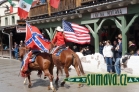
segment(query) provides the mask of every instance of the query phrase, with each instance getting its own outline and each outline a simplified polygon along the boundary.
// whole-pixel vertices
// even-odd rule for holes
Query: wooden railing
[[[48,14],[48,9],[50,11],[51,11],[51,13],[55,13],[68,10],[74,9],[82,5],[86,5],[85,6],[97,4],[103,2],[115,1],[117,0],[60,0],[60,4],[58,9],[52,8],[54,7],[49,8],[47,3],[46,3],[32,7],[29,13],[29,17],[34,17],[42,15]],[[49,15],[50,13],[49,11]]]
[[[83,0],[80,2],[85,3],[92,1],[99,1],[97,0]]]
[[[0,57],[10,57],[10,55],[9,50],[0,50]]]
[[[57,9],[51,7],[51,13],[54,13],[67,10],[75,9],[77,5],[77,1],[75,0],[61,0],[60,3],[59,8]],[[47,3],[43,3],[45,4],[35,6],[31,8],[30,12],[29,13],[29,17],[33,17],[41,15],[48,14],[48,4]]]
[[[48,12],[47,4],[45,2],[45,4],[34,6],[36,7],[32,7],[29,13],[29,17],[39,16],[40,15],[47,14]]]
[[[115,1],[117,0],[81,0],[82,3],[93,2],[106,2]]]
[[[74,9],[76,8],[76,0],[61,0],[60,4],[58,9],[52,8],[51,9],[52,13],[59,12],[60,11],[64,11]]]

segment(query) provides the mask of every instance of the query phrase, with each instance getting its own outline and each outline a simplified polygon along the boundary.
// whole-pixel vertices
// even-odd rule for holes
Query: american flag
[[[49,51],[49,46],[50,42],[48,40],[44,39],[44,38],[37,27],[29,25],[30,24],[26,24],[26,36],[25,40],[27,47],[29,47],[33,49],[40,50],[44,51],[48,53]]]
[[[63,20],[62,24],[65,36],[66,40],[72,42],[80,44],[89,44],[91,39],[89,32],[89,30],[85,27],[81,26],[77,24],[71,23]]]

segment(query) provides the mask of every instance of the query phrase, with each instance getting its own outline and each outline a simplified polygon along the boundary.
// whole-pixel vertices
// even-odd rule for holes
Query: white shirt
[[[104,57],[113,57],[113,53],[112,50],[113,46],[111,45],[105,45],[103,49],[103,53]]]

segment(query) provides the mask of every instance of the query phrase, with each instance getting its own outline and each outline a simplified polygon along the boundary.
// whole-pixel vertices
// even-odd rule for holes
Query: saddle
[[[58,56],[62,53],[61,52],[67,49],[66,47],[62,47],[62,46],[58,48],[53,54],[57,56]]]
[[[34,62],[36,57],[39,53],[43,53],[41,51],[37,50],[32,50],[32,56],[30,58],[31,62]]]

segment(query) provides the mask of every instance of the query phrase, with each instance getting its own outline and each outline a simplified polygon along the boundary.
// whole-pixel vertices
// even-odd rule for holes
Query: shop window
[[[7,27],[8,23],[8,18],[6,16],[5,20],[5,24]]]
[[[16,17],[12,16],[12,23],[14,26],[15,22],[15,18]]]

